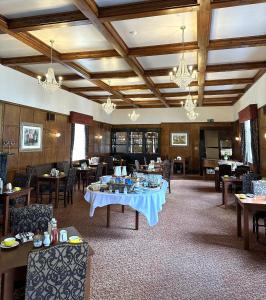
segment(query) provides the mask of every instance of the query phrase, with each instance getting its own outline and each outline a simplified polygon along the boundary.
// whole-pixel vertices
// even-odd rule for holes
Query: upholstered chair
[[[242,192],[245,194],[249,193],[253,193],[253,186],[252,181],[256,181],[261,179],[261,176],[255,173],[246,173],[248,174],[244,174],[242,178]]]
[[[47,231],[48,227],[48,222],[52,219],[53,215],[53,209],[51,205],[37,204],[33,204],[28,206],[16,208],[15,207],[10,209],[11,231],[15,234],[23,232],[31,232],[35,233],[38,229],[41,232]]]
[[[73,245],[65,243],[56,245],[43,250],[34,250],[30,252],[28,258],[26,283],[25,300],[47,300],[45,299],[54,300],[58,300],[65,299],[72,300],[76,299],[80,300],[85,299],[85,287],[87,268],[88,255],[89,249],[88,245],[85,241],[84,243]]]

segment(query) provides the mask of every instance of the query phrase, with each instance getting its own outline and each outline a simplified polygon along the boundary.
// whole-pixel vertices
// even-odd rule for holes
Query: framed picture
[[[171,133],[170,138],[170,146],[184,147],[188,146],[188,133],[186,132],[180,132],[176,133]]]
[[[41,151],[42,149],[42,142],[43,128],[42,124],[26,123],[22,122],[20,128],[20,152],[24,152],[31,151],[31,152],[36,151]]]

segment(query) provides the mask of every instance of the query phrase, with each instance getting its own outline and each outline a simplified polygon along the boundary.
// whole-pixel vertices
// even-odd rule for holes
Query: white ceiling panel
[[[138,60],[141,64],[144,69],[168,68],[171,68],[178,65],[181,57],[180,53],[176,54],[163,55],[155,56],[151,56],[139,57],[137,58]],[[193,65],[197,63],[197,52],[189,52],[185,54],[185,58],[188,65]]]
[[[92,72],[108,72],[117,71],[130,70],[130,68],[126,62],[121,58],[111,57],[113,58],[102,58],[98,60],[91,60],[87,59],[79,60],[75,61]]]
[[[227,97],[225,98],[230,97],[236,97],[240,95],[238,94],[229,94],[227,95],[204,95],[204,98],[210,98],[208,99],[215,98],[224,98]]]
[[[142,98],[144,99],[140,98],[131,98],[131,100],[136,101],[143,101],[141,102],[151,101],[160,100],[157,98]]]
[[[89,96],[107,96],[112,94],[106,91],[93,91],[91,92],[85,92],[83,93]]]
[[[174,14],[142,18],[119,21],[112,22],[112,23],[119,34],[128,46],[131,47],[147,46],[160,44],[179,43],[182,41],[182,37],[180,28],[182,25],[186,25],[185,36],[185,41],[197,41],[197,16],[196,12],[186,12],[188,13]]]
[[[138,90],[134,91],[130,90],[126,91],[122,91],[122,93],[126,95],[129,94],[152,94],[152,93],[151,91],[147,89],[148,90]]]
[[[176,97],[167,97],[164,99],[172,101],[171,100],[173,101],[174,100],[181,100],[179,101],[186,99],[186,97],[184,96],[180,96]],[[197,96],[192,96],[192,99],[196,99],[199,97]]]
[[[218,64],[236,62],[247,62],[258,61],[262,61],[266,60],[266,46],[261,46],[263,47],[256,47],[240,48],[221,50],[217,50],[209,51],[208,54],[208,64]]]
[[[244,70],[236,71],[224,72],[220,72],[206,73],[206,80],[226,79],[230,79],[245,78],[252,78],[256,75],[259,70],[257,69],[253,70]]]
[[[158,76],[154,77],[151,77],[152,81],[157,84],[158,83],[170,83],[171,81],[170,82],[170,77],[168,76]]]
[[[167,88],[165,89],[160,89],[160,92],[163,93],[172,93],[185,92],[189,93],[189,89],[179,88]],[[196,86],[194,86],[190,88],[190,91],[197,91],[198,89],[198,87]]]
[[[37,51],[28,46],[12,37],[6,34],[0,34],[0,58],[17,57],[24,56],[39,55],[41,54]]]
[[[56,28],[50,28],[29,32],[33,35],[45,43],[50,45],[50,40],[54,40],[54,48],[58,51],[64,53],[68,52],[87,51],[101,50],[112,49],[111,45],[93,25],[81,25],[79,26],[66,27]]]
[[[213,86],[205,86],[205,91],[221,90],[225,90],[242,89],[246,87],[246,85],[244,84],[236,84],[234,85],[229,85]]]
[[[75,6],[73,5],[73,1],[69,0],[31,0],[0,0],[0,10],[1,14],[8,18],[13,18],[22,17],[52,13],[71,11],[75,10]]]
[[[147,2],[151,0],[95,0],[96,4],[100,7],[111,6],[125,4],[130,4],[140,2]]]
[[[74,80],[68,81],[64,81],[64,85],[68,87],[74,88],[75,87],[94,87],[95,85],[89,81],[85,79],[80,79],[82,80]]]
[[[222,8],[213,10],[212,15],[211,35],[211,39],[219,39],[235,37],[247,36],[262,35],[266,34],[266,3],[260,3],[262,4],[237,6],[228,8]]]
[[[47,64],[26,65],[24,65],[22,66],[29,70],[33,72],[34,72],[39,75],[43,75],[47,73],[47,71],[50,66],[51,65],[47,63]],[[54,62],[52,66],[54,70],[56,75],[71,74],[74,72],[60,64]]]
[[[144,81],[138,77],[130,77],[126,78],[121,78],[105,79],[101,80],[103,81],[108,84],[110,80],[110,85],[113,86],[127,85],[131,85],[144,84]]]

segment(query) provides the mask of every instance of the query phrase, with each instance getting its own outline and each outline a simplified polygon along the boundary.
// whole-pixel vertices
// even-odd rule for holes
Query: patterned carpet
[[[205,300],[221,299],[226,300],[248,299],[259,300],[266,299],[266,246],[258,244],[253,238],[251,241],[252,251],[242,251],[242,240],[236,237],[236,215],[233,207],[226,210],[219,206],[222,194],[214,193],[213,182],[197,180],[182,180],[172,181],[172,193],[167,196],[167,202],[160,214],[159,224],[152,228],[148,227],[144,217],[140,216],[140,231],[133,230],[135,213],[128,208],[123,215],[120,207],[113,207],[111,217],[111,228],[105,228],[106,218],[106,208],[97,209],[94,219],[89,220],[88,213],[88,206],[82,198],[82,194],[77,192],[74,204],[66,209],[59,208],[56,212],[59,222],[59,226],[75,225],[82,234],[86,236],[95,252],[93,259],[92,286],[92,300],[99,300],[165,300],[175,299],[180,300],[190,299]]]

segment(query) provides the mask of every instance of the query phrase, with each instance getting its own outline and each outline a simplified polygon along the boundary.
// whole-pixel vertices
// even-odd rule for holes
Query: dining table
[[[34,248],[32,240],[24,243],[20,243],[16,248],[12,249],[1,249],[0,254],[0,272],[2,281],[1,286],[1,300],[13,300],[14,284],[16,277],[17,271],[23,269],[24,274],[25,273],[27,265],[28,256],[29,252],[35,249],[38,251],[38,249],[43,249],[43,247],[39,248]],[[90,280],[92,264],[92,256],[94,255],[94,251],[89,245],[89,255],[87,269],[86,287],[85,290],[86,295],[86,299],[90,299]],[[76,235],[81,237],[84,240],[86,240],[78,231],[75,227],[69,227],[65,228],[60,228],[67,230],[68,237]],[[4,237],[0,240],[2,240],[6,237]]]
[[[82,179],[82,177],[87,177],[87,175],[90,175],[95,173],[96,171],[96,167],[93,167],[89,166],[85,168],[77,167],[76,168],[76,173],[78,186],[78,190],[80,190],[80,186]]]
[[[165,180],[163,180],[161,186],[154,188],[147,188],[142,192],[134,192],[125,194],[123,193],[115,193],[108,191],[100,192],[102,191],[95,191],[88,189],[87,190],[84,196],[85,200],[90,204],[89,217],[92,218],[94,214],[97,207],[107,207],[107,220],[106,227],[110,227],[110,205],[116,205],[129,206],[136,211],[135,224],[135,229],[138,230],[139,220],[139,213],[145,216],[150,227],[157,224],[159,220],[159,213],[162,209],[166,201],[166,193],[168,186],[168,182]]]
[[[36,198],[37,204],[39,201],[40,187],[42,183],[49,182],[50,184],[55,186],[55,208],[58,208],[59,198],[59,190],[60,182],[64,181],[65,180],[67,176],[64,174],[61,173],[57,176],[52,176],[48,174],[45,174],[37,176],[36,193]]]
[[[17,191],[15,190],[8,192],[7,191],[0,194],[0,202],[4,203],[3,204],[3,217],[2,234],[5,235],[9,232],[9,225],[10,205],[10,201],[13,200],[20,198],[26,198],[25,203],[27,205],[31,204],[30,203],[31,192],[33,188],[29,187],[27,188],[21,188],[21,189]]]
[[[242,186],[242,182],[243,182],[242,178],[233,176],[223,176],[222,179],[222,204],[224,205],[225,209],[228,207],[229,197],[229,188],[234,184],[236,184]]]
[[[237,217],[237,235],[238,237],[242,237],[242,226],[241,213],[243,210],[243,231],[244,249],[249,251],[250,247],[250,228],[249,224],[250,218],[250,213],[254,213],[256,211],[266,211],[266,196],[253,195],[252,197],[248,197],[247,195],[239,194],[235,194],[236,205]]]

